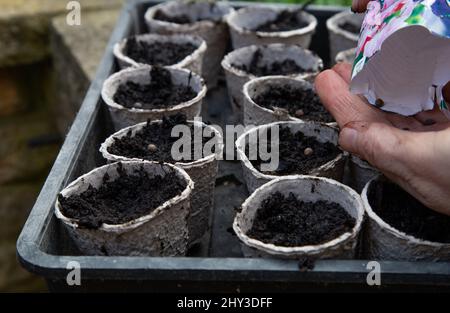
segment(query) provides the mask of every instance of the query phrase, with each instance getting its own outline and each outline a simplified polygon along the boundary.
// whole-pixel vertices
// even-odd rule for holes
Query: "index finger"
[[[349,92],[349,85],[339,73],[333,70],[326,70],[318,75],[315,82],[316,91],[325,107],[333,116],[341,128],[350,122],[357,121],[376,122],[374,121],[384,122],[386,121],[382,112],[375,109],[366,103],[358,96]]]

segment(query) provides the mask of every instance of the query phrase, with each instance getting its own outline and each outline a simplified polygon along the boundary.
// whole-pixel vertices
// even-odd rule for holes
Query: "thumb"
[[[385,123],[373,122],[352,122],[345,125],[340,134],[339,143],[343,149],[359,156],[367,161],[373,166],[386,173],[390,173],[396,175],[402,173],[405,169],[403,158],[404,143],[409,135],[408,132],[399,129]]]

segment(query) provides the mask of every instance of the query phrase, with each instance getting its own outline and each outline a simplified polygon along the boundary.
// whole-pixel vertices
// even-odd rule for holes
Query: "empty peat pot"
[[[155,6],[150,7],[145,14],[145,21],[151,33],[166,34],[187,34],[200,36],[205,40],[208,47],[204,57],[203,67],[205,80],[210,88],[216,86],[220,70],[220,63],[226,51],[229,40],[229,35],[228,26],[225,21],[225,16],[234,10],[225,2],[219,2],[197,1],[183,0],[181,1],[168,1]]]
[[[334,118],[327,111],[316,94],[313,85],[307,81],[284,76],[268,76],[253,79],[245,84],[243,88],[244,98],[244,126],[256,125],[255,126],[281,121],[295,121],[308,120],[327,123],[331,126],[335,126]]]
[[[335,258],[346,259],[355,257],[357,243],[364,215],[363,205],[360,196],[349,187],[330,179],[299,175],[288,177],[278,178],[260,187],[243,203],[241,212],[237,214],[233,224],[233,229],[243,244],[242,249],[245,256],[250,257],[263,257],[268,256],[286,258],[310,257],[315,258]]]
[[[297,9],[289,9],[271,6],[257,6],[245,8],[232,12],[227,16],[227,20],[230,30],[233,48],[236,49],[251,45],[259,45],[275,43],[294,44],[307,48],[309,47],[313,35],[317,26],[317,19],[312,15],[304,11]]]
[[[353,62],[355,58],[355,53],[356,47],[341,51],[336,55],[335,59],[335,63],[343,63],[341,62],[353,64]]]
[[[343,177],[346,155],[338,146],[338,131],[334,128],[327,125],[314,122],[300,122],[278,122],[255,127],[241,135],[236,142],[237,153],[243,168],[243,174],[248,190],[252,192],[262,185],[281,176],[305,174],[326,177],[341,181]]]
[[[179,256],[184,255],[187,249],[188,231],[186,220],[188,216],[193,182],[185,171],[172,165],[153,162],[133,162],[116,163],[100,167],[80,177],[66,187],[60,194],[56,202],[55,211],[56,216],[63,224],[80,251],[87,255],[157,256]]]
[[[288,76],[298,78],[312,79],[323,69],[323,61],[316,55],[312,52],[297,45],[271,44],[270,45],[258,46],[254,45],[238,49],[227,54],[221,63],[225,71],[228,91],[233,110],[239,120],[243,120],[243,103],[244,99],[243,92],[243,87],[246,82],[258,77],[275,75]]]
[[[363,202],[368,216],[366,234],[364,242],[366,249],[366,257],[373,260],[425,261],[450,261],[450,217],[433,211],[422,204],[399,187],[380,175],[368,182],[362,193]]]
[[[113,51],[121,69],[129,67],[137,67],[143,65],[149,65],[164,66],[174,68],[184,68],[194,72],[201,76],[202,72],[202,67],[203,57],[207,48],[205,41],[201,37],[186,35],[169,35],[147,34],[143,34],[124,39],[120,42],[115,44]]]
[[[214,195],[215,181],[218,170],[218,162],[223,152],[223,140],[219,132],[213,127],[197,121],[186,121],[185,117],[178,115],[159,121],[145,122],[123,129],[109,137],[101,146],[100,151],[105,159],[109,162],[133,160],[141,160],[162,161],[173,164],[185,170],[194,182],[190,212],[188,219],[189,241],[190,246],[200,242],[209,243],[214,203]],[[193,143],[197,135],[204,136],[200,146],[201,150],[199,156],[189,155],[189,160],[173,160],[171,148],[180,140],[179,136],[171,136],[172,128],[182,126],[189,128],[191,142]],[[203,151],[205,144],[216,144],[209,155]],[[189,152],[193,152],[192,147],[188,147]]]
[[[107,105],[111,115],[112,121],[116,130],[142,122],[149,120],[159,120],[163,117],[179,113],[186,115],[188,119],[192,119],[200,114],[203,99],[206,95],[207,89],[202,78],[190,71],[183,69],[166,68],[146,66],[142,66],[137,68],[128,68],[114,74],[107,79],[103,85],[102,94],[103,100]]]
[[[356,47],[359,37],[360,30],[365,14],[357,14],[350,11],[345,11],[337,14],[328,19],[326,23],[329,34],[330,50],[330,60],[334,61],[338,53],[342,51]]]

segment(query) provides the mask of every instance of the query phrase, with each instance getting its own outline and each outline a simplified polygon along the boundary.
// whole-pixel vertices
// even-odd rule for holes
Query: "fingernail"
[[[353,152],[357,151],[357,147],[358,131],[353,128],[346,127],[341,130],[340,135],[339,141],[341,146],[346,150],[351,150],[349,151]]]

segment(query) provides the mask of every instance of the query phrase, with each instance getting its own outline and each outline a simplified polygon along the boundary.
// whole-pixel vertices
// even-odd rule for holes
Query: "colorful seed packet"
[[[377,0],[369,2],[361,30],[352,72],[351,92],[364,95],[370,103],[379,107],[384,110],[401,114],[407,116],[439,106],[450,119],[449,105],[442,96],[442,89],[445,84],[450,81],[450,0]]]

